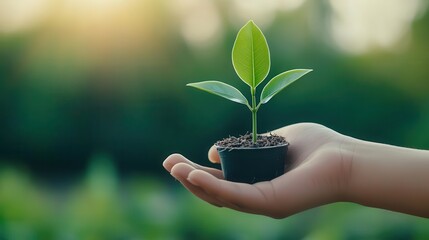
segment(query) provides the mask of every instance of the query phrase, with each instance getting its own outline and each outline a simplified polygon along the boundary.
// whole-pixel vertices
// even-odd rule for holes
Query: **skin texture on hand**
[[[178,154],[171,155],[163,163],[164,167],[191,192],[201,199],[219,207],[226,207],[244,212],[264,215],[276,218],[283,218],[308,209],[330,203],[342,201],[353,202],[368,206],[386,209],[429,218],[429,151],[419,150],[369,142],[356,139],[340,134],[322,125],[311,123],[301,123],[284,127],[272,132],[278,135],[284,136],[290,144],[287,156],[291,161],[292,165],[285,174],[273,180],[251,184],[230,182],[223,179],[222,171],[198,165]],[[216,150],[213,146],[209,152],[209,161],[219,164],[219,157]]]

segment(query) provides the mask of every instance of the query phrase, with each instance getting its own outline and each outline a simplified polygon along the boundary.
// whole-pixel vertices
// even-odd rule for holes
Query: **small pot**
[[[271,180],[284,174],[285,170],[290,164],[287,160],[286,156],[289,144],[287,142],[286,144],[269,147],[247,148],[227,148],[216,146],[220,157],[222,169],[225,179],[229,181],[248,183],[252,184],[258,182]]]

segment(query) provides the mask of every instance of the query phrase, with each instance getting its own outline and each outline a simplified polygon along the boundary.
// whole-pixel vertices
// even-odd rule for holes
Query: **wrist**
[[[354,194],[353,183],[356,169],[355,168],[355,160],[356,149],[364,142],[357,139],[343,135],[342,135],[337,148],[339,162],[338,165],[338,172],[337,176],[339,184],[338,191],[338,201],[347,202],[354,202]]]
[[[429,198],[429,190],[426,184],[429,180],[427,172],[429,168],[429,152],[427,151],[406,148],[354,139],[352,145],[346,147],[351,153],[351,170],[348,179],[347,187],[344,188],[344,200],[371,207],[380,208],[423,216],[429,216],[429,211],[427,205]]]
[[[353,201],[353,190],[351,189],[354,172],[354,157],[356,144],[359,144],[358,140],[347,136],[338,134],[338,135],[332,138],[319,148],[315,157],[318,159],[317,164],[321,164],[318,168],[319,179],[321,188],[327,198],[324,200],[326,203],[337,202]]]

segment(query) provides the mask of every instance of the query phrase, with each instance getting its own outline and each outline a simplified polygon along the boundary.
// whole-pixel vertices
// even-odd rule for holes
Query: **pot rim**
[[[288,147],[290,145],[289,142],[286,142],[286,143],[274,146],[255,147],[221,147],[215,144],[216,149],[219,151],[224,151],[229,150],[227,151],[240,150],[259,150],[270,149],[284,147]]]

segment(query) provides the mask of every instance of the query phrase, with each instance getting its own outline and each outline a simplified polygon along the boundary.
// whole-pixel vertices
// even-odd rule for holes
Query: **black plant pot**
[[[221,161],[222,169],[226,180],[236,182],[250,183],[250,184],[258,182],[271,180],[283,174],[285,170],[290,164],[287,160],[286,156],[289,143],[271,147],[245,148],[225,148],[217,146],[217,148]]]

